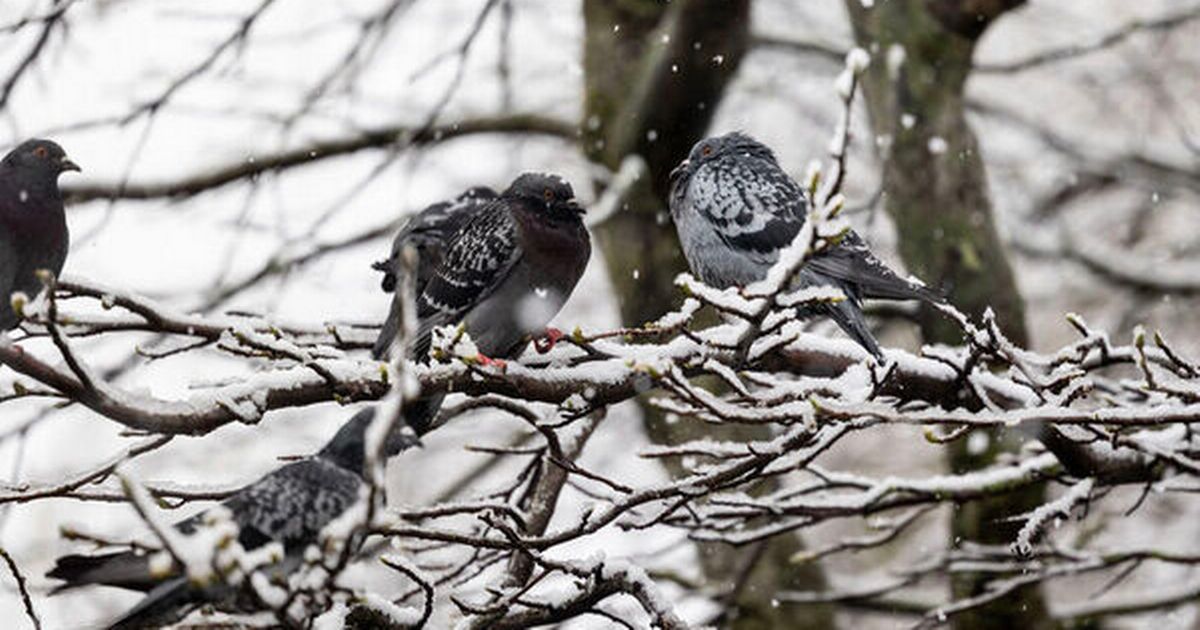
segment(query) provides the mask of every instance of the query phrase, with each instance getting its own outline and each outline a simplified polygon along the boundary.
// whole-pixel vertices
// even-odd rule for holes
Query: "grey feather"
[[[771,149],[744,134],[734,133],[698,141],[687,159],[673,172],[669,204],[683,250],[693,272],[705,283],[720,288],[747,285],[763,279],[783,248],[788,247],[806,221],[808,202],[803,190],[781,169]],[[877,258],[857,234],[850,231],[835,245],[810,258],[798,276],[798,286],[830,285],[842,290],[847,299],[841,303],[814,307],[800,316],[826,316],[834,320],[840,328],[877,358],[883,356],[860,310],[863,298],[941,300],[940,296],[920,284],[901,278]]]

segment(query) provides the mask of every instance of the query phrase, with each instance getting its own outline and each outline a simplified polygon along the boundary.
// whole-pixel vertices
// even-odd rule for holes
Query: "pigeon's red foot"
[[[482,366],[489,367],[494,367],[502,371],[506,369],[508,363],[502,359],[495,359],[479,353],[476,358],[478,363]]]
[[[534,338],[534,346],[538,353],[543,354],[547,353],[552,350],[557,342],[566,336],[560,329],[552,327],[547,327],[542,335]]]

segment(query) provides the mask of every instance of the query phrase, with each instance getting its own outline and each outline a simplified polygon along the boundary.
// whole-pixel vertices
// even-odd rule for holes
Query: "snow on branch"
[[[1193,549],[1151,549],[1136,557],[1083,548],[1047,561],[1056,544],[1053,523],[1080,515],[1077,506],[1105,501],[1112,485],[1137,484],[1173,491],[1200,474],[1200,439],[1190,430],[1200,416],[1200,369],[1159,335],[1141,331],[1124,345],[1074,315],[1067,319],[1081,337],[1052,353],[1034,353],[1007,340],[990,313],[977,322],[951,311],[964,332],[962,348],[927,347],[918,355],[888,349],[886,365],[877,365],[852,343],[808,334],[795,319],[796,308],[843,297],[834,290],[791,291],[790,279],[812,253],[836,240],[844,229],[827,206],[818,206],[803,232],[765,281],[742,290],[718,291],[686,276],[678,281],[686,294],[677,310],[642,328],[572,331],[554,349],[500,365],[479,363],[472,354],[441,348],[425,363],[372,361],[334,325],[277,324],[259,316],[182,314],[142,297],[76,280],[57,283],[51,298],[26,306],[26,337],[0,340],[0,361],[11,369],[0,388],[15,392],[38,388],[150,436],[135,446],[59,482],[12,484],[0,489],[0,502],[28,502],[54,497],[114,501],[122,494],[103,482],[125,461],[161,446],[177,434],[203,434],[229,422],[258,422],[278,409],[325,402],[382,401],[383,412],[369,431],[364,497],[325,533],[325,546],[284,589],[254,577],[238,582],[278,618],[294,624],[326,614],[385,616],[396,627],[422,627],[451,609],[466,617],[465,627],[525,627],[584,615],[613,616],[614,602],[630,598],[650,623],[669,628],[686,627],[648,572],[623,560],[563,559],[573,545],[607,533],[670,529],[698,541],[744,546],[835,521],[863,521],[873,529],[794,557],[801,563],[893,544],[935,508],[1005,495],[1047,480],[1063,482],[1063,494],[1028,513],[1011,515],[1025,523],[1009,548],[955,550],[906,571],[904,579],[862,592],[789,593],[786,601],[881,601],[925,581],[989,562],[1001,567],[986,594],[929,607],[922,621],[932,626],[1020,587],[1084,572],[1117,572],[1135,562],[1187,562]],[[419,388],[420,393],[466,394],[449,400],[434,427],[483,408],[516,417],[530,432],[520,445],[477,449],[518,463],[519,473],[497,491],[428,505],[384,507],[380,443]],[[118,338],[130,330],[189,340],[179,352],[211,352],[254,363],[256,371],[239,381],[211,386],[181,400],[166,400],[120,388],[89,368],[89,356],[71,339],[86,335]],[[935,445],[956,442],[983,428],[1032,433],[1039,441],[1006,462],[982,471],[907,478],[875,478],[824,464],[828,451],[884,427],[920,426]],[[653,404],[683,422],[772,426],[770,436],[750,442],[702,440],[640,452],[641,457],[679,462],[675,478],[650,484],[629,475],[582,466],[577,458],[591,436],[603,429],[608,407],[654,390]],[[340,587],[340,575],[362,555],[384,553],[383,563],[408,586],[392,599]],[[178,504],[228,496],[228,491],[135,482],[123,475],[123,491],[153,526],[153,497]],[[156,527],[166,558],[196,579],[230,579],[211,573],[216,558],[168,529]],[[555,514],[561,493],[569,488],[590,498],[589,507],[578,515]],[[770,493],[756,491],[767,479],[780,482]]]

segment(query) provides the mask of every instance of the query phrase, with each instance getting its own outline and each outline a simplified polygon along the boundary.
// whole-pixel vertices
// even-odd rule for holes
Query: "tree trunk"
[[[726,87],[749,44],[749,0],[679,0],[670,4],[655,0],[585,0],[585,74],[584,151],[592,160],[616,170],[626,155],[639,154],[647,163],[649,176],[630,192],[622,209],[596,229],[625,325],[635,325],[656,319],[674,306],[680,296],[672,281],[686,266],[665,204],[669,173],[704,134]],[[780,536],[760,548],[736,549],[720,544],[702,544],[698,552],[709,584],[731,594],[719,625],[744,630],[833,628],[832,611],[822,606],[773,605],[773,595],[778,589],[822,589],[826,586],[819,565],[791,565],[788,559],[803,548],[797,536]],[[701,438],[746,440],[764,437],[756,428],[734,427],[722,431],[690,423],[669,424],[652,408],[642,405],[648,433],[655,442],[670,444]]]
[[[880,2],[868,9],[858,0],[845,0],[858,44],[875,54],[862,84],[881,156],[886,207],[896,223],[900,238],[900,253],[908,269],[928,283],[945,291],[950,302],[975,318],[991,307],[1006,335],[1019,345],[1028,345],[1023,303],[993,221],[984,165],[975,136],[966,121],[964,91],[976,42],[990,23],[1022,0],[941,0]],[[954,513],[952,528],[955,544],[968,540],[991,544],[1011,543],[1017,527],[1001,519],[1026,512],[1042,502],[1045,487],[1039,485],[1009,497],[965,505]],[[957,628],[1052,628],[1041,592],[1031,588],[954,619]],[[973,454],[967,451],[967,440],[960,440],[949,450],[950,468],[956,472],[992,465],[997,454],[1009,446],[999,434],[992,434],[987,448]],[[957,325],[925,306],[919,319],[925,342],[958,344],[963,341]],[[964,575],[954,578],[951,588],[956,599],[981,592],[982,576]]]

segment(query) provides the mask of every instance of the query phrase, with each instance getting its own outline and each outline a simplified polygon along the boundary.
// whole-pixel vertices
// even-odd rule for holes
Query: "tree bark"
[[[1020,346],[1028,345],[1024,305],[994,223],[984,167],[976,137],[967,122],[963,98],[977,40],[994,20],[1023,0],[939,0],[879,2],[867,9],[859,0],[845,0],[858,44],[874,54],[862,83],[883,166],[885,204],[899,231],[900,253],[907,267],[924,281],[942,289],[953,305],[976,318],[991,307],[1006,335]],[[1012,541],[1017,528],[1002,519],[1025,512],[1042,503],[1045,487],[1037,485],[1008,497],[968,504],[955,511],[951,528],[955,546],[964,541],[1003,545]],[[955,618],[955,628],[1045,628],[1054,627],[1040,592],[1031,588]],[[949,451],[949,467],[956,472],[989,466],[1000,452],[1013,446],[995,432],[982,452],[969,452],[966,440],[959,440]],[[919,319],[925,342],[958,344],[963,341],[956,325],[925,305]],[[955,599],[980,593],[983,583],[979,576],[966,574],[951,581]]]
[[[631,190],[622,209],[595,230],[610,274],[624,324],[635,325],[657,319],[678,301],[673,279],[687,268],[666,205],[670,172],[706,132],[712,116],[749,43],[749,0],[678,0],[670,4],[655,0],[585,0],[585,73],[584,152],[594,161],[616,170],[627,155],[638,154],[647,162],[649,176]],[[790,565],[789,558],[803,547],[798,537],[782,535],[761,548],[739,549],[717,544],[700,544],[699,557],[710,585],[729,594],[720,626],[746,630],[832,628],[834,620],[830,608],[822,606],[773,605],[774,592],[787,589],[822,590],[826,585],[819,565]],[[763,437],[754,427],[719,431],[692,423],[670,424],[650,406],[642,406],[648,433],[655,442],[670,444],[701,438],[744,440]]]

